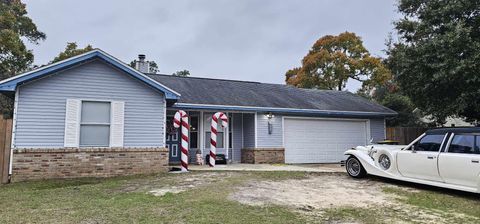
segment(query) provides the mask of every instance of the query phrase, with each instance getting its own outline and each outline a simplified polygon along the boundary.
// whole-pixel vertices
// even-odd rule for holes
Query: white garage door
[[[343,154],[346,150],[359,145],[365,145],[367,142],[367,125],[366,121],[347,120],[331,120],[309,119],[303,119],[285,118],[284,125],[285,163],[335,163],[345,159]]]

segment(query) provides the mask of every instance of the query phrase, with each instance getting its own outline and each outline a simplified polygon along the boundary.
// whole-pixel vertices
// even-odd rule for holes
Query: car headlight
[[[377,149],[376,151],[372,145],[368,151],[368,155],[374,160],[374,155],[377,151]]]
[[[378,162],[382,169],[386,170],[390,168],[391,164],[390,158],[385,154],[383,154],[379,156]]]

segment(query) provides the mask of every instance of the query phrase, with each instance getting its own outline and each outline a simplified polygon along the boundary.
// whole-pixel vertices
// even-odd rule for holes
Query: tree
[[[374,87],[371,91],[365,91],[361,88],[356,94],[361,96],[377,103],[395,111],[399,114],[394,117],[386,119],[386,125],[389,127],[411,127],[426,126],[429,124],[422,122],[420,114],[414,112],[416,107],[412,102],[409,97],[405,96],[398,87],[395,83],[394,78],[383,85],[378,85]]]
[[[154,73],[154,74],[158,73],[158,66],[155,61],[148,61],[149,65],[149,73]],[[131,66],[129,67],[136,68],[136,66],[137,60],[132,60],[134,61],[131,61],[129,65]]]
[[[178,71],[172,74],[174,76],[186,77],[190,76],[190,72],[187,70],[181,70],[183,71]]]
[[[416,113],[414,113],[416,106],[412,102],[409,97],[406,96],[399,93],[387,93],[384,97],[379,103],[384,106],[389,108],[397,112],[398,114],[397,116],[386,120],[386,125],[392,127],[400,126],[405,127],[411,127],[426,126],[426,124],[420,120],[420,116]]]
[[[328,35],[323,37],[316,41],[309,53],[303,58],[301,67],[292,69],[286,72],[286,84],[304,88],[332,89],[343,90],[348,80],[353,79],[362,82],[363,88],[367,88],[390,79],[390,72],[382,63],[381,59],[370,55],[370,54],[363,45],[361,38],[354,33],[344,32],[336,36]]]
[[[398,127],[396,126],[405,127],[434,127],[436,123],[425,122],[427,121],[422,120],[422,114],[418,112],[417,108],[412,102],[410,98],[402,94],[398,93],[388,93],[385,97],[380,103],[380,104],[393,110],[399,114],[395,117],[386,119],[386,125],[390,127]]]
[[[85,53],[94,49],[91,45],[88,45],[83,48],[78,48],[78,46],[76,42],[68,42],[66,47],[64,51],[59,53],[59,55],[54,58],[50,63],[49,61],[50,64],[53,63],[67,59],[71,57]]]
[[[480,1],[453,0],[447,1],[399,0],[398,11],[405,16],[394,24],[399,37],[388,52],[389,60],[392,64],[392,70],[401,89],[423,113],[430,115],[439,123],[444,123],[446,118],[450,116],[466,117],[468,121],[478,121],[480,117],[480,17]]]
[[[38,30],[35,24],[27,15],[25,4],[18,0],[5,0],[0,2],[0,79],[5,79],[27,70],[33,62],[34,57],[32,51],[27,49],[22,39],[34,44],[38,44],[42,40],[46,38],[46,34]],[[2,95],[0,98],[0,107],[3,114],[11,114],[13,106],[11,99],[8,98]]]

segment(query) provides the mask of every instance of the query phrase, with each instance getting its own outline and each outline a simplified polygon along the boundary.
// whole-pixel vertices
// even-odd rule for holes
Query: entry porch
[[[256,116],[255,112],[225,112],[228,118],[228,127],[221,128],[219,123],[217,130],[217,147],[216,151],[217,155],[224,154],[228,163],[240,163],[242,160],[242,149],[244,150],[255,147],[255,139],[256,133],[255,122]],[[205,162],[210,150],[211,124],[213,114],[218,111],[201,110],[203,111],[193,110],[185,110],[189,117],[190,130],[189,133],[189,164],[196,164],[196,160],[197,154],[201,154],[201,156]],[[181,139],[180,130],[173,127],[173,118],[177,109],[167,109],[165,145],[169,150],[169,160],[171,165],[179,164],[181,155],[180,147]]]

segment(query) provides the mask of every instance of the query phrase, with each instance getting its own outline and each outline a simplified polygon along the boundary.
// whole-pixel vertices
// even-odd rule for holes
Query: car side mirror
[[[416,153],[415,146],[413,145],[412,144],[411,149],[412,153]]]

